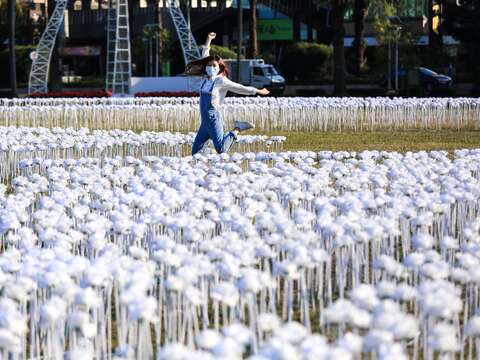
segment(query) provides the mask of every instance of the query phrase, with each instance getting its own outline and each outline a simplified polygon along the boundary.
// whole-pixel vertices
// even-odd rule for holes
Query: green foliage
[[[376,13],[374,17],[374,26],[377,34],[376,38],[381,46],[377,47],[375,51],[375,55],[372,61],[372,67],[375,73],[380,73],[387,74],[388,50],[388,42],[390,41],[392,45],[392,60],[393,62],[395,37],[398,36],[399,52],[399,64],[400,68],[412,68],[422,65],[420,54],[418,49],[414,46],[415,38],[412,33],[407,30],[403,27],[400,32],[396,34],[390,22],[389,17],[393,16],[398,12],[394,2],[390,2],[383,0],[373,0],[376,9]]]
[[[392,27],[390,22],[389,17],[394,16],[396,12],[395,6],[391,3],[384,0],[377,0],[373,3],[375,4],[376,13],[374,17],[374,26],[377,36],[377,40],[381,43],[386,43],[394,40],[394,34],[392,31]],[[401,35],[405,34],[404,30]]]
[[[28,3],[16,1],[15,11],[16,11],[15,23],[16,41],[17,44],[25,44],[28,37],[27,17],[28,15]],[[8,14],[7,0],[0,0],[0,14],[3,14],[0,17],[0,45],[9,35],[7,20]]]
[[[166,61],[170,60],[171,56],[171,41],[172,39],[170,31],[164,28],[159,28],[157,24],[153,26],[144,26],[141,37],[139,39],[143,44],[143,49],[147,48],[149,42],[153,39],[160,42],[161,46],[160,48],[161,56],[162,60]]]
[[[144,26],[141,35],[132,40],[131,45],[132,59],[135,66],[133,70],[133,75],[137,76],[146,74],[145,63],[145,56],[148,56],[149,46],[152,45],[152,52],[156,51],[155,41],[159,41],[160,47],[160,64],[163,64],[171,60],[172,56],[172,37],[171,32],[164,28],[161,28],[157,25],[152,25],[148,26]]]
[[[332,69],[333,53],[333,49],[327,45],[303,42],[298,42],[288,47],[281,63],[280,70],[287,80],[322,80],[328,78]]]
[[[16,53],[16,67],[17,79],[18,83],[28,83],[28,79],[30,71],[31,63],[29,56],[31,51],[35,50],[35,46],[21,46],[17,45],[15,55]],[[9,51],[5,49],[0,52],[0,69],[9,69]],[[0,87],[10,87],[9,76],[0,76]],[[9,74],[8,70],[5,73]]]
[[[211,45],[210,49],[210,53],[213,55],[219,55],[221,58],[226,59],[233,59],[237,57],[237,54],[233,51],[226,47],[224,47],[216,45]]]

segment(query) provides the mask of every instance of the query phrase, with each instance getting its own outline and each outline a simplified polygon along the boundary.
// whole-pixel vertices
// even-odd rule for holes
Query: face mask
[[[205,70],[207,75],[210,77],[216,76],[218,73],[218,68],[214,66],[206,66]]]

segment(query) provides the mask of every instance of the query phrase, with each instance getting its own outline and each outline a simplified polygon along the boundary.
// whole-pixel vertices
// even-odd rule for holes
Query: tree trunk
[[[91,0],[82,0],[81,3],[81,7],[82,11],[86,11],[91,9]]]
[[[158,0],[150,0],[151,5],[154,7],[154,21],[158,26],[157,37],[157,57],[156,61],[158,65],[159,69],[158,76],[162,76],[162,54],[163,40],[161,35],[163,26],[163,24],[160,10]],[[189,11],[190,7],[190,0],[186,1],[187,10]]]
[[[250,28],[250,57],[254,59],[258,57],[259,53],[257,37],[257,16],[256,12],[257,4],[257,0],[250,0],[251,21]]]
[[[343,96],[346,94],[345,87],[346,83],[345,70],[344,41],[344,36],[345,32],[344,25],[345,0],[332,0],[333,29],[333,38],[334,60],[334,94],[337,96]]]
[[[15,50],[15,18],[16,14],[15,7],[15,0],[9,0],[7,5],[8,9],[8,17],[9,39],[9,65],[10,79],[11,97],[17,97],[16,69]]]
[[[364,33],[365,21],[367,13],[368,5],[368,0],[355,0],[354,4],[353,17],[355,33],[354,38],[353,44],[353,49],[355,58],[354,65],[354,70],[357,75],[360,74],[363,65],[365,61],[365,52],[366,46],[364,42]]]

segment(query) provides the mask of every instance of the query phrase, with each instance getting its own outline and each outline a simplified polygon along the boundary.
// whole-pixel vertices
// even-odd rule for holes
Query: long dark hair
[[[219,75],[224,75],[222,76],[229,77],[229,71],[227,65],[221,57],[217,55],[213,55],[197,60],[195,60],[187,64],[185,70],[185,74],[192,76],[206,75],[205,69],[208,63],[212,60],[218,62],[219,66]]]

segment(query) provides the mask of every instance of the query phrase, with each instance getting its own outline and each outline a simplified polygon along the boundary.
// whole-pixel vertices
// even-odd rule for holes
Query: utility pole
[[[236,81],[240,83],[240,66],[241,52],[241,48],[243,41],[243,11],[242,0],[237,0],[238,22],[238,37],[237,41],[238,45],[237,54],[237,77]]]
[[[15,51],[15,19],[16,15],[15,6],[15,0],[8,0],[8,17],[9,39],[9,58],[10,78],[11,96],[12,98],[17,97],[16,68]]]

